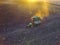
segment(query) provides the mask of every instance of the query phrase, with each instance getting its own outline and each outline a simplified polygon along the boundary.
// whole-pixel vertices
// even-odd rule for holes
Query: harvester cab
[[[36,16],[33,16],[32,18],[32,22],[34,26],[36,26],[40,24],[41,24],[41,20],[40,17]]]

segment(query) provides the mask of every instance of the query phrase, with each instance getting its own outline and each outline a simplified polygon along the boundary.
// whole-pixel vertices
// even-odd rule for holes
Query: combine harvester
[[[31,28],[37,26],[41,24],[41,20],[40,17],[36,16],[33,16],[32,18],[32,22],[29,23],[26,27],[27,27]]]

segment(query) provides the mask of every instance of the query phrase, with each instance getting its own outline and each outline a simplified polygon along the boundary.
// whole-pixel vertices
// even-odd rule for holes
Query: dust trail
[[[37,11],[35,15],[40,17],[42,20],[45,16],[46,18],[49,14],[49,10],[50,4],[49,4],[46,2],[42,2],[41,10],[40,8],[38,11],[38,13]],[[46,0],[44,1],[49,1],[47,0]]]

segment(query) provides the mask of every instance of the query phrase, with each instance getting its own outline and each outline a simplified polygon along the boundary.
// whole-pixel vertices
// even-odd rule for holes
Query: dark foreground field
[[[13,5],[3,4],[1,5],[0,6],[0,45],[60,45],[59,42],[60,44],[60,6],[52,5],[51,6],[49,11],[50,15],[46,18],[42,20],[42,24],[36,27],[30,28],[25,28],[26,24],[31,21],[30,19],[31,15],[34,15],[32,14],[29,14],[29,12],[25,10],[25,13],[23,13],[23,10],[19,9],[21,10],[16,9],[18,8],[17,5]],[[34,9],[33,12],[34,13]]]

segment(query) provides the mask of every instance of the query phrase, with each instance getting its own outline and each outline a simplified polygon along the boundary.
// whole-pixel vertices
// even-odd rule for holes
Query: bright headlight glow
[[[25,7],[30,11],[33,12],[30,10],[34,9],[32,10],[37,10],[37,12],[33,15],[39,16],[42,20],[45,16],[46,18],[49,14],[49,8],[50,4],[49,6],[47,2],[49,2],[49,0],[15,0],[17,1],[14,0],[14,2],[15,2],[19,5],[21,5],[21,2],[24,6]]]
[[[7,3],[12,3],[13,5],[13,3],[17,5],[18,5],[19,9],[20,9],[21,6],[25,8],[27,10],[29,10],[29,12],[32,12],[32,10],[36,10],[37,11],[33,14],[36,16],[39,16],[42,20],[45,16],[46,18],[49,14],[49,9],[50,5],[46,2],[49,2],[49,0],[8,0],[4,3],[9,2]],[[23,10],[23,9],[22,8],[22,10]]]
[[[37,2],[37,0],[27,0],[27,2]]]

